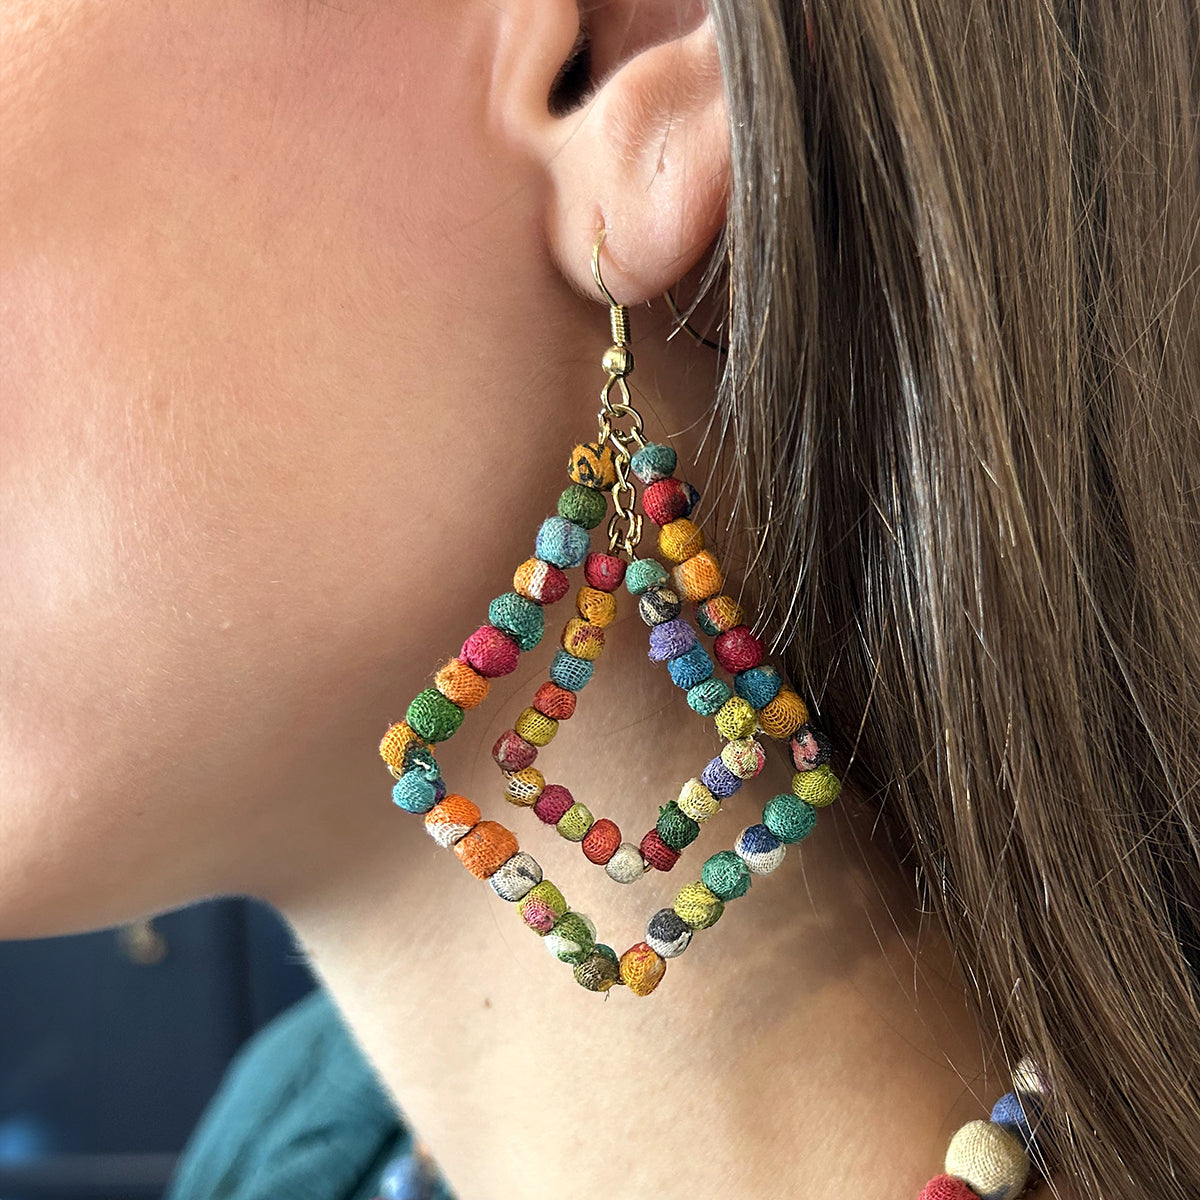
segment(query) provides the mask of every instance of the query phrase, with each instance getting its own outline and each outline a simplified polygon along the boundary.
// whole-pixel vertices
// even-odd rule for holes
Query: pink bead
[[[979,1200],[977,1194],[963,1181],[950,1175],[942,1174],[930,1180],[920,1194],[919,1200]]]
[[[467,638],[458,657],[466,660],[482,677],[493,678],[508,674],[515,670],[518,664],[520,651],[516,641],[499,629],[486,623]]]
[[[739,625],[718,635],[714,642],[713,650],[718,662],[726,671],[733,674],[759,666],[763,661],[764,650],[762,642],[744,625]]]
[[[519,736],[514,730],[510,729],[503,733],[493,747],[492,756],[500,768],[505,771],[515,772],[532,765],[537,755],[537,748]]]
[[[527,925],[543,935],[550,932],[558,918],[553,908],[537,897],[531,897],[526,899],[521,909],[521,917]]]
[[[567,788],[559,784],[546,784],[533,810],[540,820],[549,825],[555,825],[574,803],[573,796]]]
[[[584,564],[584,572],[587,583],[594,588],[607,592],[614,592],[624,580],[626,564],[622,559],[607,554],[592,552],[587,555]]]

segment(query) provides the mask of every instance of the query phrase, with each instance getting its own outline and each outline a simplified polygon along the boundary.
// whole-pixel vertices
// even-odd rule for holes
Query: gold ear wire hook
[[[600,268],[600,251],[607,235],[607,227],[602,227],[594,245],[592,259],[592,271],[595,282],[610,307],[610,325],[613,343],[604,355],[603,366],[612,375],[623,378],[633,370],[633,355],[629,343],[629,319],[627,306],[617,302],[603,281]]]

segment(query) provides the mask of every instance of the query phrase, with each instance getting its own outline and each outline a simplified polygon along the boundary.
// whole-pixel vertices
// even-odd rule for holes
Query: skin
[[[97,928],[223,893],[262,896],[282,911],[373,1062],[464,1200],[508,1193],[571,1200],[626,1193],[680,1198],[736,1179],[737,1197],[914,1196],[939,1166],[949,1134],[1004,1089],[944,943],[914,912],[912,895],[851,785],[809,841],[675,962],[654,998],[597,997],[578,988],[507,908],[391,804],[377,741],[503,590],[562,486],[566,450],[592,433],[608,322],[589,275],[593,238],[606,223],[605,280],[634,309],[635,397],[651,435],[672,438],[688,477],[702,483],[720,450],[702,441],[716,359],[670,329],[659,293],[690,278],[719,230],[728,180],[728,136],[713,34],[700,9],[663,0],[589,5],[597,89],[585,106],[555,117],[546,99],[578,31],[578,11],[564,0],[178,4],[7,4],[0,16],[0,309],[0,838],[0,937],[32,937]],[[644,655],[644,629],[625,598],[601,666],[546,768],[635,839],[717,744]],[[501,681],[440,756],[450,785],[508,824],[620,951],[692,873],[622,889],[503,801],[489,747],[545,676],[553,635]],[[688,855],[693,869],[748,821],[737,797]],[[789,770],[775,752],[755,794],[787,790]]]

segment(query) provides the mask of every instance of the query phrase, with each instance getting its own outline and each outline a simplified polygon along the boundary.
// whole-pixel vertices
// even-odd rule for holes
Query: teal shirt
[[[335,1200],[368,1200],[380,1194],[381,1177],[390,1163],[413,1153],[413,1138],[350,1034],[329,994],[320,987],[264,1026],[241,1047],[187,1144],[164,1200]],[[454,1200],[439,1178],[428,1193],[429,1200]]]

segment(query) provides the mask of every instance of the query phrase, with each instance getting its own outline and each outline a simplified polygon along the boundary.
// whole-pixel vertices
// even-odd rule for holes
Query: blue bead
[[[1011,1092],[1001,1097],[993,1107],[990,1119],[994,1123],[1005,1127],[1018,1136],[1028,1151],[1033,1144],[1034,1136],[1030,1123],[1029,1116],[1033,1116],[1036,1122],[1037,1110],[1036,1102],[1031,1096],[1022,1098]]]
[[[535,544],[535,556],[562,568],[572,568],[582,565],[590,547],[589,532],[573,522],[558,516],[551,516],[544,520],[538,532]]]
[[[719,711],[732,695],[732,691],[727,682],[713,675],[708,679],[690,688],[687,693],[687,704],[696,712],[703,716],[713,716]]]
[[[651,587],[665,585],[668,580],[668,573],[661,563],[653,559],[637,559],[630,563],[626,570],[625,585],[630,594],[640,596]]]
[[[594,662],[577,658],[565,650],[559,649],[553,660],[549,672],[551,680],[560,687],[573,692],[578,692],[590,681],[594,668]]]
[[[686,507],[680,516],[688,517],[699,502],[700,496],[697,490],[688,482],[682,480],[684,492],[686,497]]]
[[[444,779],[439,775],[433,780],[435,804],[441,802],[445,797],[447,793],[447,788]]]
[[[701,781],[717,799],[727,798],[736,792],[742,785],[743,781],[731,772],[719,755],[707,764],[702,772]]]
[[[632,456],[630,464],[633,474],[646,485],[673,475],[677,464],[677,453],[668,445],[657,443],[647,443]]]
[[[405,811],[416,814],[426,814],[436,802],[435,785],[417,771],[410,771],[403,774],[395,783],[392,792],[393,801]]]
[[[772,666],[759,666],[735,674],[734,684],[737,694],[744,699],[758,712],[775,699],[782,685],[782,681],[777,671]]]
[[[432,1197],[434,1180],[426,1162],[420,1155],[412,1154],[394,1160],[386,1166],[379,1182],[379,1200],[428,1200]]]
[[[682,689],[690,689],[713,675],[713,663],[705,649],[699,645],[695,645],[692,649],[681,655],[670,660],[667,665],[672,681]]]
[[[739,843],[742,850],[751,855],[768,855],[774,853],[781,844],[778,838],[764,824],[756,824],[743,830],[739,837]]]
[[[654,626],[649,633],[649,658],[653,661],[661,662],[670,660],[688,652],[696,645],[696,634],[689,622],[680,617]]]

